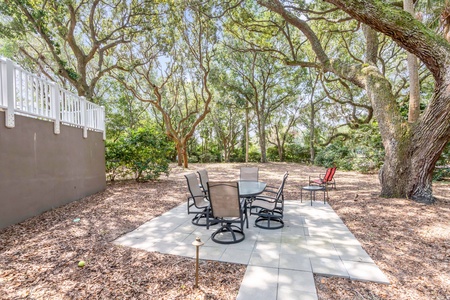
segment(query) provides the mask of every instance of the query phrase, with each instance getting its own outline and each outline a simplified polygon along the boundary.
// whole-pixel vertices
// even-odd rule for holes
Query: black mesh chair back
[[[202,188],[205,193],[207,192],[207,183],[209,182],[209,178],[208,173],[206,169],[202,169],[197,172],[199,176],[200,182],[200,184]]]
[[[248,225],[247,214],[245,206],[245,201],[241,201],[239,194],[239,187],[238,182],[208,182],[208,192],[211,205],[211,209],[214,222],[220,223],[221,227],[214,232],[211,236],[211,239],[217,243],[226,244],[238,243],[245,239],[244,228],[244,223],[247,219],[247,227]]]
[[[258,181],[258,177],[259,169],[258,167],[241,167],[240,170],[240,180],[245,181]]]
[[[191,173],[185,175],[185,176],[190,194],[188,198],[187,205],[188,214],[195,214],[195,216],[192,220],[193,225],[205,226],[209,226],[209,220],[210,204],[204,193],[200,188],[198,182],[197,177],[195,173]]]
[[[251,204],[251,214],[259,215],[255,221],[255,226],[265,229],[279,229],[284,227],[283,215],[284,213],[284,187],[288,177],[288,171],[283,176],[282,182],[277,192],[275,197],[257,196]]]

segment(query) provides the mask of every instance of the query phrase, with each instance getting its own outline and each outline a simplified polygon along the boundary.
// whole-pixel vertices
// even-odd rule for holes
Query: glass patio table
[[[239,191],[240,197],[245,198],[251,198],[260,194],[264,191],[267,185],[265,182],[255,181],[239,181]]]

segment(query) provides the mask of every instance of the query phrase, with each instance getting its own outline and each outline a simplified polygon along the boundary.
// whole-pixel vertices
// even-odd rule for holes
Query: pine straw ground
[[[194,289],[194,260],[181,257],[148,252],[115,245],[113,240],[177,205],[186,201],[187,190],[183,174],[205,168],[209,170],[210,180],[227,179],[233,180],[238,178],[239,164],[214,164],[208,165],[194,164],[187,170],[173,168],[171,175],[156,182],[137,183],[126,181],[109,184],[105,191],[42,214],[16,225],[0,230],[0,299],[235,299],[245,272],[246,266],[209,261],[201,262],[200,289]],[[337,170],[336,177],[338,190],[330,192],[329,202],[391,282],[391,285],[352,281],[340,278],[315,277],[319,299],[450,299],[450,184],[435,183],[434,192],[438,199],[435,205],[425,205],[402,199],[382,199],[378,195],[380,189],[376,175],[365,175]],[[273,185],[278,185],[285,170],[290,172],[286,190],[287,199],[299,199],[299,186],[307,183],[308,175],[320,174],[325,169],[294,164],[271,163],[260,165],[260,178]],[[80,260],[87,261],[84,268],[77,267]]]

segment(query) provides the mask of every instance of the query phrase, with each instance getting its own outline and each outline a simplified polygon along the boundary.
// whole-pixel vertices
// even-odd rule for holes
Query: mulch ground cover
[[[240,164],[193,164],[186,170],[174,167],[169,177],[153,182],[120,181],[108,184],[105,191],[44,213],[20,223],[0,230],[0,299],[235,299],[246,268],[244,265],[202,261],[200,267],[200,288],[194,288],[195,274],[195,263],[193,259],[151,252],[115,245],[112,241],[157,216],[186,201],[187,189],[184,174],[204,168],[208,169],[210,180],[238,180]],[[390,285],[353,281],[341,278],[315,277],[319,299],[450,299],[450,182],[439,182],[434,184],[433,191],[438,200],[434,205],[426,205],[403,199],[386,199],[379,197],[380,189],[376,174],[362,174],[339,171],[335,174],[338,189],[329,192],[329,202],[337,213],[362,244],[364,248],[390,280]],[[324,172],[323,168],[294,164],[270,163],[260,165],[260,179],[271,185],[279,185],[283,174],[286,170],[290,173],[285,194],[287,199],[300,199],[300,186],[306,184],[309,175],[316,176]],[[86,262],[84,267],[77,266],[80,261]]]

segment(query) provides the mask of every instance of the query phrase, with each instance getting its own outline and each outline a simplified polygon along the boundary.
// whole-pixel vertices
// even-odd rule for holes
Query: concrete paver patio
[[[146,250],[195,258],[195,248],[192,243],[198,235],[205,244],[200,249],[200,258],[248,265],[237,299],[241,300],[252,299],[318,299],[312,273],[327,276],[336,276],[358,280],[389,284],[389,280],[376,265],[357,240],[329,205],[319,201],[310,206],[310,201],[286,201],[285,203],[284,228],[276,230],[265,230],[254,226],[255,216],[249,217],[249,229],[245,228],[245,240],[238,244],[224,245],[213,242],[210,237],[217,226],[213,226],[208,230],[204,227],[196,226],[191,224],[192,215],[187,215],[185,203],[146,223],[135,230],[117,239],[114,243]]]

